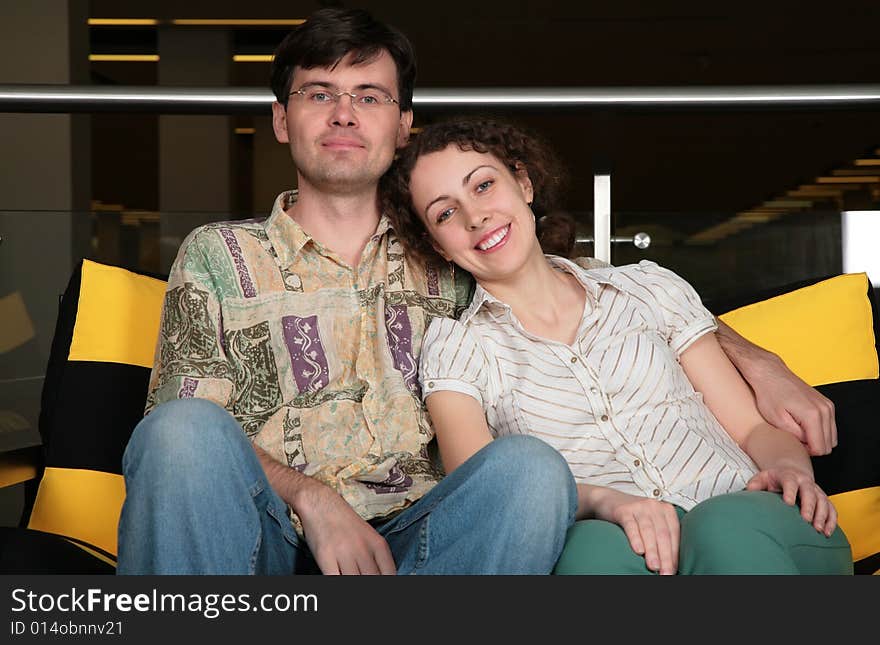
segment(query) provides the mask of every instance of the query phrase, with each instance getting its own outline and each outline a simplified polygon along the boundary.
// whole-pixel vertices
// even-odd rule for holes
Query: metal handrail
[[[600,107],[714,107],[829,106],[856,107],[880,103],[880,84],[852,84],[844,85],[674,87],[614,87],[582,88],[560,87],[534,88],[473,88],[421,89],[416,91],[413,102],[416,108],[487,107],[525,108]],[[204,114],[265,113],[275,97],[268,90],[256,88],[204,87],[35,85],[0,85],[0,112],[75,113],[117,112],[192,113]]]

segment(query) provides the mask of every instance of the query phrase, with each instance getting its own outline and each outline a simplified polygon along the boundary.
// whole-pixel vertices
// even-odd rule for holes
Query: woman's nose
[[[489,214],[480,210],[474,209],[467,212],[467,228],[472,231],[482,227],[490,218]]]

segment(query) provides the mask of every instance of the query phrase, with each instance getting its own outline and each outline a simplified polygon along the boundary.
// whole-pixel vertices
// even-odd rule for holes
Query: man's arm
[[[211,232],[197,229],[183,243],[170,273],[146,408],[147,414],[163,402],[184,397],[206,398],[231,411],[233,406],[233,369],[220,338],[223,333],[221,309],[214,273],[209,259],[217,242]],[[339,494],[329,487],[277,461],[255,445],[256,451],[271,486],[301,519],[306,541],[323,573],[394,573],[394,564],[387,542],[363,520]]]
[[[834,404],[795,375],[776,354],[767,351],[748,341],[723,322],[716,319],[718,326],[717,337],[725,353],[754,391],[758,409],[768,423],[791,433],[807,446],[811,455],[827,455],[837,444],[837,434]]]
[[[262,449],[254,445],[256,453],[272,487],[284,501],[290,505],[301,521],[306,541],[319,567],[324,574],[393,574],[397,571],[390,549],[384,538],[355,512],[349,504],[332,488],[277,461]]]

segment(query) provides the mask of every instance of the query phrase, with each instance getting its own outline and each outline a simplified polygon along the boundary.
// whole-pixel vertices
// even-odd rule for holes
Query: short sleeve
[[[714,332],[718,326],[713,315],[703,305],[700,297],[694,288],[685,280],[672,271],[659,266],[654,262],[643,260],[636,266],[641,274],[639,281],[650,291],[666,326],[666,336],[670,346],[678,357],[691,345],[706,333]]]
[[[171,268],[165,297],[153,367],[150,379],[145,413],[149,413],[157,405],[170,400],[195,397],[208,399],[229,410],[233,388],[233,375],[222,339],[222,316],[210,266],[203,246],[209,233],[201,229],[197,229],[185,239]]]
[[[420,361],[420,379],[423,399],[438,391],[455,391],[471,396],[483,405],[484,397],[488,386],[486,358],[474,335],[468,327],[456,320],[447,318],[435,318],[430,325],[424,339]]]

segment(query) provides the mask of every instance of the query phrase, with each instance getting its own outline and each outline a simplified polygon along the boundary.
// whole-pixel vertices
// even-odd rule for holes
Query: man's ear
[[[533,186],[525,165],[518,160],[515,164],[515,168],[514,175],[523,192],[523,196],[528,204],[532,203],[534,199],[534,191]]]
[[[402,111],[401,113],[396,145],[397,148],[402,148],[408,143],[410,135],[413,119],[413,113],[412,109],[407,111]]]
[[[276,139],[279,143],[289,143],[290,139],[287,127],[287,123],[286,110],[285,106],[275,100],[272,105],[273,116],[272,120],[273,128]]]

